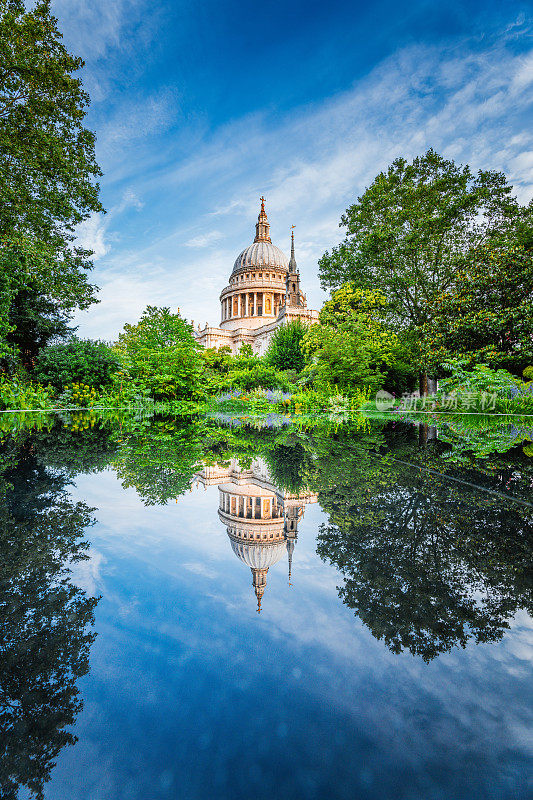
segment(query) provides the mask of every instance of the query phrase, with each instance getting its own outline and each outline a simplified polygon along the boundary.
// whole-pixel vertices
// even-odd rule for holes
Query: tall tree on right
[[[508,228],[525,213],[511,194],[512,189],[503,174],[495,171],[479,171],[475,176],[468,166],[460,166],[431,150],[409,163],[403,158],[396,159],[386,172],[382,172],[341,218],[340,225],[348,229],[344,241],[322,257],[319,264],[322,287],[336,289],[349,280],[354,286],[382,292],[389,302],[397,329],[414,329],[422,338],[424,326],[430,323],[436,298],[453,287],[466,254]],[[422,348],[420,361],[422,393],[427,392],[427,369],[432,365],[425,360]]]

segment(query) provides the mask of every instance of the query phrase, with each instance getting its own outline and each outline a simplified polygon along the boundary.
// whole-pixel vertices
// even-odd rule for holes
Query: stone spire
[[[288,268],[288,271],[292,273],[294,272],[298,272],[298,269],[295,257],[294,233],[294,226],[293,224],[291,232],[291,255]]]
[[[294,230],[291,231],[291,257],[289,262],[286,280],[286,286],[285,307],[299,307],[306,308],[306,300],[305,296],[300,289],[300,276],[295,257],[294,240]]]
[[[258,217],[258,221],[256,224],[256,234],[254,242],[259,242],[263,241],[271,244],[271,240],[269,230],[270,227],[264,205],[265,199],[262,195],[261,199],[261,208]]]

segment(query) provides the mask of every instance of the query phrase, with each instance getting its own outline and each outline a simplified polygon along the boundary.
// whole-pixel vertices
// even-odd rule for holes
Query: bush
[[[22,382],[18,377],[11,380],[0,377],[0,409],[6,410],[25,409],[49,409],[55,407],[55,399],[53,390],[50,386],[46,387],[29,383]]]
[[[90,387],[99,388],[110,384],[120,365],[119,359],[107,345],[100,341],[84,340],[74,337],[65,344],[50,345],[42,350],[35,361],[32,377],[40,383],[45,385],[49,384],[61,391],[65,386],[73,384],[84,384]]]
[[[199,347],[194,338],[191,325],[178,314],[171,313],[170,309],[148,306],[136,325],[125,325],[116,347],[122,358],[125,379],[130,380],[142,390],[147,390],[152,398],[162,401],[181,400],[196,400],[203,396],[202,373],[203,362]]]
[[[257,388],[279,388],[287,391],[291,385],[291,381],[287,379],[286,374],[278,371],[272,366],[265,363],[257,358],[252,366],[232,370],[225,375],[216,380],[214,387],[217,390],[224,389],[239,388],[247,390],[251,390]]]
[[[301,320],[297,319],[287,324],[280,326],[273,334],[264,360],[278,370],[296,370],[298,373],[302,371],[305,365],[305,358],[301,346],[303,340],[308,327]]]

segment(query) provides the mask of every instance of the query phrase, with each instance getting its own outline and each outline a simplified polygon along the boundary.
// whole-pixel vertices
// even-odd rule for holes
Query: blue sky
[[[93,100],[87,123],[97,134],[97,156],[103,169],[102,198],[108,214],[90,219],[80,232],[80,239],[96,251],[93,279],[101,288],[100,303],[77,317],[80,335],[112,339],[126,322],[136,321],[146,304],[169,305],[197,323],[219,324],[219,296],[239,251],[252,241],[260,194],[266,195],[273,242],[288,250],[291,224],[296,225],[297,258],[310,305],[317,308],[324,299],[317,277],[317,258],[343,236],[338,224],[342,212],[398,154],[411,158],[430,147],[470,166],[505,170],[523,202],[533,197],[533,10],[530,2],[341,2],[277,2],[264,3],[121,0],[54,0],[53,5],[69,48],[85,58],[84,82]]]

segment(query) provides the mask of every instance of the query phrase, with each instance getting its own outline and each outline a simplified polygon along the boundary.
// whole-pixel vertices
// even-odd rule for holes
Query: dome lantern
[[[266,242],[271,243],[270,233],[269,232],[270,227],[264,205],[265,199],[262,195],[261,199],[261,208],[258,217],[258,221],[256,224],[256,234],[254,242]]]

